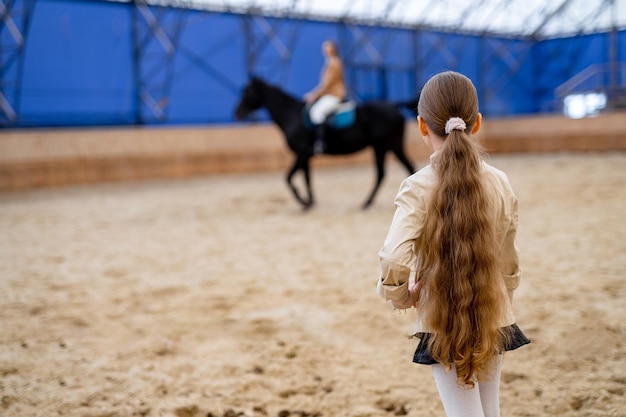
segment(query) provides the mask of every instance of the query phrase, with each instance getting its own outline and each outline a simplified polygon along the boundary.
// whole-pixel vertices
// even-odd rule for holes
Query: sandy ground
[[[414,316],[395,312],[375,294],[378,266],[377,254],[393,214],[393,197],[405,173],[394,163],[373,207],[366,212],[359,209],[373,181],[373,169],[368,166],[318,170],[313,174],[318,203],[314,210],[303,213],[289,195],[281,173],[219,176],[188,180],[105,185],[1,194],[0,202],[0,416],[134,416],[227,417],[444,416],[429,368],[410,363],[416,341],[406,339]],[[626,416],[626,220],[626,154],[555,155],[493,157],[491,163],[507,171],[520,199],[520,230],[518,240],[525,277],[515,297],[518,323],[535,343],[505,356],[501,401],[504,416]]]

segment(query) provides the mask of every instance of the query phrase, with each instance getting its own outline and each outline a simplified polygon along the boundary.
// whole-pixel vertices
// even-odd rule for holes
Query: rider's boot
[[[325,129],[325,124],[323,123],[316,126],[315,129],[315,138],[313,146],[313,153],[316,155],[324,153],[325,149],[325,141],[324,137]]]

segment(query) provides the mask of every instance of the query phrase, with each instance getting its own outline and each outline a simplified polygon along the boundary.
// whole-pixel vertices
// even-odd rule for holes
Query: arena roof
[[[321,20],[327,20],[378,25],[436,29],[455,32],[543,38],[574,35],[584,33],[602,32],[626,27],[626,0],[558,0],[552,1],[536,0],[331,0],[116,0],[125,2],[134,1],[157,5],[270,16],[277,16]]]

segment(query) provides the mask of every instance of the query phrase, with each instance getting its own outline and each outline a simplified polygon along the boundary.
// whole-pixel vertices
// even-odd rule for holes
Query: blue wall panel
[[[489,38],[485,37],[481,39],[480,57],[481,67],[476,75],[479,80],[478,87],[482,112],[487,115],[493,115],[502,116],[506,115],[528,113],[532,112],[532,85],[527,76],[528,72],[525,68],[529,68],[532,44],[524,40]]]
[[[21,125],[81,125],[123,123],[132,123],[133,84],[131,67],[131,24],[129,8],[119,4],[68,2],[44,2],[37,3],[26,42],[21,104],[18,110]]]
[[[173,69],[173,80],[170,94],[169,123],[211,123],[231,121],[240,86],[247,80],[244,47],[244,37],[240,36],[242,30],[241,19],[232,15],[203,14],[195,12],[187,21],[182,31]]]
[[[603,64],[609,62],[610,58],[609,50],[610,44],[608,33],[595,34],[579,36],[572,38],[562,38],[545,40],[533,46],[533,50],[535,65],[533,70],[535,86],[534,96],[535,112],[550,112],[560,110],[560,104],[555,94],[555,89],[593,64]],[[618,34],[622,38],[619,45],[623,51],[625,31]],[[617,61],[624,61],[626,57],[622,52],[618,52]]]
[[[170,60],[157,38],[151,35],[148,24],[131,3],[112,3],[82,0],[38,0],[34,9],[23,55],[24,69],[17,111],[18,121],[10,126],[100,125],[146,123],[169,124],[233,123],[234,108],[250,71],[300,97],[317,84],[323,61],[320,45],[326,39],[337,40],[345,62],[351,97],[359,100],[380,99],[407,101],[413,99],[422,84],[432,75],[443,70],[454,70],[464,73],[476,83],[482,112],[489,117],[558,110],[554,89],[593,63],[607,62],[611,35],[606,33],[534,42],[529,40],[367,26],[214,13],[193,10],[151,7],[149,12],[159,18],[163,29],[177,46]],[[626,61],[626,31],[618,34],[618,60]],[[163,116],[159,118],[146,100],[139,100],[142,91],[163,108]],[[138,28],[143,45],[141,55],[136,54],[133,27]],[[18,77],[13,66],[2,76],[6,79]],[[247,53],[251,41],[253,55]],[[3,40],[7,35],[6,29],[1,34]]]
[[[321,45],[325,40],[330,39],[338,42],[340,37],[338,30],[337,25],[326,22],[311,22],[295,21],[291,25],[299,25],[298,36],[291,54],[287,74],[282,77],[276,72],[264,72],[262,67],[259,67],[258,75],[262,76],[271,82],[280,85],[293,94],[300,97],[310,90],[319,82],[320,70],[324,63]],[[341,53],[346,52],[341,49]]]

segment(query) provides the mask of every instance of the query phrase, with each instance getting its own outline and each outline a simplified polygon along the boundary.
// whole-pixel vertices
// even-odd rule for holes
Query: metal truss
[[[262,72],[274,75],[275,81],[285,84],[289,75],[288,65],[292,57],[291,53],[298,39],[302,25],[302,21],[292,20],[293,21],[279,20],[262,15],[257,9],[250,9],[241,18],[246,40],[245,46],[246,50],[246,69],[249,76]],[[293,0],[293,4],[297,4],[297,0]]]
[[[519,77],[520,69],[529,56],[532,49],[532,42],[497,40],[486,38],[481,38],[481,46],[479,54],[480,64],[479,80],[477,80],[478,90],[481,97],[482,105],[490,115],[503,115],[508,114],[512,111],[508,107],[514,101],[514,97],[506,102],[496,102],[497,92],[503,91],[507,85],[519,85],[524,86],[525,81]],[[525,85],[525,91],[532,91],[533,85]]]
[[[179,45],[179,36],[185,20],[184,14],[176,13],[174,9],[162,8],[152,8],[148,6],[145,0],[133,0],[133,39],[134,71],[136,82],[135,107],[135,124],[142,124],[153,122],[165,122],[167,118],[167,110],[169,102],[169,94],[173,79],[173,66],[174,56]]]
[[[520,71],[529,65],[528,56],[535,56],[533,83],[527,88],[544,98],[553,89],[555,79],[566,81],[576,75],[569,64],[588,50],[589,44],[583,35],[577,42],[566,42],[568,50],[564,51],[557,38],[606,31],[606,19],[611,20],[606,56],[612,86],[621,80],[618,31],[626,27],[626,22],[618,20],[616,10],[626,8],[626,0],[557,0],[553,2],[534,0],[430,0],[418,3],[410,0],[336,0],[345,8],[333,17],[314,10],[315,0],[220,0],[201,2],[194,0],[116,0],[132,7],[134,91],[134,124],[167,123],[170,109],[170,96],[175,77],[174,64],[181,58],[235,94],[239,94],[240,84],[210,59],[214,48],[223,48],[229,37],[220,35],[219,44],[207,51],[185,46],[181,38],[191,16],[205,20],[225,12],[239,20],[245,39],[245,68],[248,74],[262,74],[283,85],[287,84],[292,55],[306,21],[317,20],[336,23],[340,51],[345,64],[350,94],[359,100],[389,99],[392,82],[401,84],[408,94],[417,93],[433,70],[467,68],[467,62],[476,62],[475,78],[482,104],[492,110],[492,114],[506,114],[509,110],[496,93],[516,84],[530,82]],[[29,24],[36,0],[0,0],[0,126],[17,126],[19,121],[24,51]],[[396,36],[405,36],[409,31],[412,47],[401,60],[395,59],[393,46]],[[501,21],[514,14],[521,22],[519,32],[503,31]],[[553,104],[533,111],[555,111],[559,105]],[[542,45],[539,57],[533,49],[538,43]],[[193,9],[200,13],[193,14],[184,9]],[[566,55],[570,61],[555,58]],[[481,21],[480,29],[473,24]],[[365,10],[377,10],[375,15]],[[81,0],[95,2],[109,0]]]
[[[346,23],[340,26],[340,35],[339,48],[345,68],[346,81],[350,95],[364,101],[371,99],[384,99],[387,95],[385,76],[389,68],[384,65],[386,52],[385,46],[377,47],[373,42],[369,33],[375,28],[371,26],[365,27],[354,24]],[[361,58],[357,55],[365,55]]]
[[[379,13],[372,17],[363,10],[374,8],[373,0],[345,1],[343,10],[333,17],[323,16],[315,11],[315,2],[311,0],[283,0],[272,2],[261,0],[227,0],[198,2],[193,0],[131,0],[135,7],[135,44],[137,91],[137,123],[167,121],[168,92],[171,85],[173,54],[180,53],[231,91],[237,89],[228,74],[221,74],[203,55],[179,44],[178,37],[183,22],[181,17],[169,20],[170,29],[165,30],[165,15],[177,8],[190,8],[214,12],[226,12],[240,17],[245,40],[246,70],[248,74],[260,73],[271,76],[274,81],[284,85],[288,82],[291,53],[298,39],[302,22],[309,20],[336,21],[339,29],[339,46],[344,60],[349,91],[357,100],[388,99],[390,79],[401,79],[408,91],[418,92],[429,72],[428,63],[436,61],[440,68],[457,69],[461,59],[474,59],[478,64],[477,87],[484,105],[503,115],[510,110],[502,103],[496,103],[496,93],[512,83],[527,82],[518,75],[537,41],[545,39],[547,33],[567,32],[576,35],[588,32],[619,2],[626,4],[626,0],[598,0],[590,8],[588,0],[560,0],[553,2],[538,2],[527,0],[477,0],[469,2],[454,0],[431,0],[423,4],[418,17],[411,21],[398,23],[397,17],[406,15],[419,6],[407,0],[388,0],[376,3]],[[382,35],[377,31],[382,27],[399,27],[411,30],[413,35],[412,59],[399,65],[392,63],[389,50],[396,32],[390,31]],[[571,77],[566,66],[557,67],[547,56],[545,61],[556,73],[535,72],[540,82],[527,88],[541,91],[541,77]],[[458,34],[478,35],[481,40],[476,56],[469,57],[466,49],[467,37],[450,40]],[[520,21],[520,33],[502,32],[502,15],[516,15]],[[587,47],[583,41],[570,53],[574,58]],[[585,14],[576,13],[584,2],[587,6]],[[447,18],[437,20],[432,17],[443,13]],[[478,29],[472,23],[480,20],[482,26]]]
[[[288,18],[342,22],[349,22],[354,24],[415,29],[451,31],[468,34],[484,34],[507,37],[542,39],[548,37],[558,37],[580,32],[589,33],[609,30],[612,24],[607,17],[610,8],[626,8],[626,0],[557,0],[548,2],[544,0],[433,0],[417,2],[413,0],[335,0],[331,3],[312,0],[148,0],[154,4],[169,4],[175,6],[238,13],[247,13],[252,10],[261,15]],[[626,27],[626,15],[621,13],[617,22],[620,27]]]
[[[23,70],[24,53],[30,20],[34,6],[34,0],[0,0],[0,120],[0,126],[8,127],[16,125],[18,121],[20,104]]]
[[[174,73],[174,61],[176,53],[184,57],[195,66],[230,90],[238,92],[239,87],[230,79],[228,74],[221,73],[210,61],[211,52],[201,53],[185,46],[179,38],[188,18],[173,7],[151,5],[145,0],[133,0],[133,26],[134,66],[137,89],[135,99],[135,123],[139,124],[167,122],[169,99]],[[254,74],[262,67],[264,71],[279,75],[280,81],[285,82],[288,75],[287,68],[294,45],[298,38],[299,24],[285,30],[280,30],[285,21],[272,21],[261,14],[255,14],[253,9],[247,13],[239,15],[246,35],[246,64],[248,74]]]
[[[592,38],[588,36],[582,36],[585,31],[583,27],[579,27],[577,31],[570,35],[577,36],[577,43],[564,42],[557,38],[544,42],[543,55],[539,57],[537,67],[534,72],[536,81],[535,89],[539,94],[554,93],[554,101],[545,104],[544,107],[536,110],[544,112],[563,111],[563,99],[569,94],[577,91],[584,87],[588,91],[606,90],[614,96],[626,94],[625,88],[624,64],[619,64],[618,49],[618,30],[615,18],[616,0],[604,0],[590,13],[583,18],[588,22],[593,22],[605,13],[610,13],[613,24],[606,47],[605,53],[606,61],[589,67],[581,71],[572,68],[571,62],[578,62],[581,56],[590,48]],[[565,81],[555,89],[550,81],[545,79],[549,76],[551,80],[555,78]],[[565,55],[568,59],[556,59]]]

